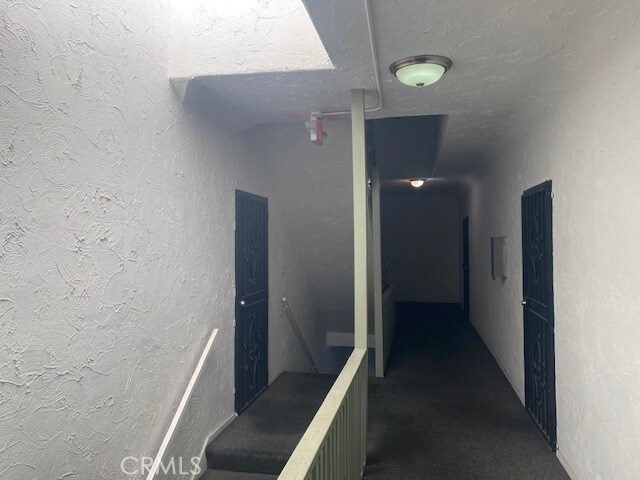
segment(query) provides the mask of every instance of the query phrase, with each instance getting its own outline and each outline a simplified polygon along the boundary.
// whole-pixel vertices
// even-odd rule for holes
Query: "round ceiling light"
[[[424,86],[436,83],[452,66],[452,61],[446,57],[435,55],[420,55],[406,58],[395,62],[390,66],[390,70],[403,84],[420,88]]]
[[[423,179],[411,179],[410,182],[411,186],[415,188],[419,188],[423,186],[425,182],[425,180]]]

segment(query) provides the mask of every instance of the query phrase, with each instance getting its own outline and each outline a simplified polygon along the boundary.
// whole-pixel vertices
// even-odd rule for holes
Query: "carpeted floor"
[[[370,386],[369,435],[369,455],[365,478],[372,480],[570,480],[560,464],[550,450],[491,355],[469,323],[465,320],[459,307],[452,305],[399,303],[398,308],[398,327],[386,379],[372,379]]]
[[[199,480],[277,480],[277,475],[265,475],[261,474],[227,471],[207,469]]]
[[[368,460],[365,477],[369,480],[570,480],[557,460],[551,452],[489,352],[457,306],[432,304],[398,304],[398,327],[386,378],[370,380]],[[209,469],[202,480],[274,480],[283,467],[334,381],[332,376],[285,373],[280,376],[269,389],[206,448]]]
[[[279,475],[320,406],[335,380],[335,376],[306,374],[285,372],[243,413],[209,444],[206,450],[208,469],[220,470],[210,480],[227,476],[231,479],[256,479],[264,477],[236,474],[232,477],[232,472],[244,472],[254,474]]]

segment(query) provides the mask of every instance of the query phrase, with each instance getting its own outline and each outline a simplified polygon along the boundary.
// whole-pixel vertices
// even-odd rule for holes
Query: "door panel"
[[[525,402],[527,410],[543,432],[553,451],[556,449],[556,410],[553,288],[552,215],[552,185],[550,181],[526,191],[522,197],[523,292],[525,375]]]
[[[464,216],[463,223],[463,282],[464,310],[467,317],[470,317],[470,264],[469,241],[469,218]]]
[[[235,237],[236,259],[236,316],[235,339],[235,388],[236,412],[241,414],[267,387],[268,379],[268,199],[240,191],[236,191],[236,233]]]

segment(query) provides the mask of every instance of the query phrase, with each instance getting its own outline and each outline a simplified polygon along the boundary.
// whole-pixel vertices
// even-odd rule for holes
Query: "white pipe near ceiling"
[[[372,57],[379,103],[378,107],[365,109],[365,113],[370,113],[378,111],[383,108],[383,100],[379,75],[378,61],[376,51],[375,40],[370,5],[370,0],[364,0],[365,9]],[[322,116],[328,116],[347,115],[351,113],[350,109],[345,111],[322,112]]]

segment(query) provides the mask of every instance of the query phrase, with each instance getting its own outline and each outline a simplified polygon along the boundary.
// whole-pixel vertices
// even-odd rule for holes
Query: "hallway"
[[[398,303],[398,328],[386,378],[372,380],[370,384],[369,411],[369,452],[365,478],[373,480],[485,480],[569,480],[557,458],[551,454],[542,436],[526,414],[522,405],[488,350],[456,305],[436,304]]]
[[[568,476],[545,442],[482,341],[456,304],[415,303],[399,302],[397,307],[398,325],[387,376],[383,379],[370,378],[368,456],[365,478],[375,480],[569,480]],[[272,384],[270,388],[217,438],[207,448],[209,469],[203,478],[275,478],[282,470],[333,382],[334,376],[284,373]]]
[[[640,0],[567,1],[203,0],[5,0],[0,2],[0,434],[0,480],[100,479],[195,480],[206,469],[205,480],[423,480],[640,480],[640,255],[632,255],[640,240],[636,206],[640,204]],[[559,448],[552,454],[535,422]],[[522,404],[537,412],[531,421]]]

